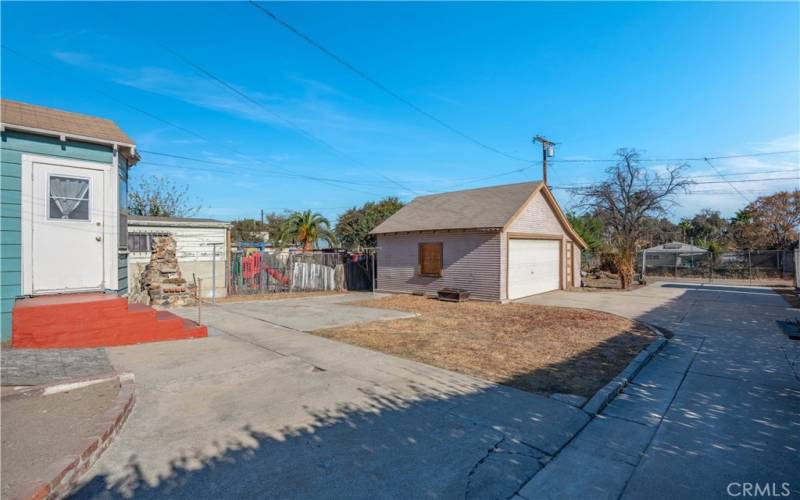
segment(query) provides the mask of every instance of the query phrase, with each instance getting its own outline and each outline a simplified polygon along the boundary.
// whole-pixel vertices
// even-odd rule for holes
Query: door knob
[[[96,241],[100,242],[102,240],[101,236],[97,236],[95,237]]]

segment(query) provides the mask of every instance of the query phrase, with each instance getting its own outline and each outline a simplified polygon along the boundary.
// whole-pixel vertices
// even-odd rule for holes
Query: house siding
[[[128,209],[127,201],[128,183],[128,162],[123,156],[118,155],[118,199],[119,221],[118,247],[120,251],[118,253],[118,288],[117,293],[125,296],[128,292],[128,265],[127,242],[127,231]]]
[[[15,300],[21,293],[21,212],[22,208],[21,187],[22,155],[27,153],[87,161],[94,161],[108,164],[112,162],[113,154],[110,147],[74,141],[61,142],[58,138],[47,137],[7,130],[0,134],[0,338],[3,342],[10,340],[11,334],[12,311]]]
[[[218,225],[202,227],[195,223],[182,226],[178,223],[159,225],[140,225],[139,221],[131,220],[128,224],[128,234],[169,233],[176,239],[176,256],[184,278],[191,281],[193,276],[203,280],[203,296],[211,297],[212,274],[216,275],[216,298],[227,296],[226,271],[227,267],[227,228]],[[131,252],[128,259],[130,290],[129,301],[141,301],[142,292],[140,278],[151,257],[151,252]],[[213,257],[213,246],[216,242],[216,258]]]
[[[573,264],[572,272],[570,274],[571,284],[568,280],[567,266],[569,266],[567,246],[572,240],[564,229],[552,207],[540,192],[534,197],[511,224],[503,234],[502,241],[501,265],[502,271],[501,296],[505,301],[508,297],[506,272],[508,268],[507,256],[508,233],[527,233],[543,235],[557,235],[563,237],[561,249],[561,255],[564,260],[561,271],[561,283],[567,285],[580,286],[580,248],[577,243],[573,245],[573,253],[576,260]]]
[[[377,287],[378,291],[434,294],[439,290],[446,287],[462,288],[470,291],[473,298],[494,301],[500,300],[501,284],[501,255],[502,239],[499,232],[468,231],[429,231],[400,234],[378,235],[378,246]],[[443,269],[441,277],[425,277],[417,275],[418,257],[418,245],[422,242],[443,242]]]

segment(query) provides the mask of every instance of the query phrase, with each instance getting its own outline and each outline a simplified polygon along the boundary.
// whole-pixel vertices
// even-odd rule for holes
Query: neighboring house
[[[203,279],[203,296],[212,297],[212,276],[216,274],[216,298],[226,296],[226,272],[228,260],[228,247],[230,224],[212,219],[132,216],[128,217],[128,270],[130,297],[135,301],[141,290],[140,278],[145,266],[150,262],[153,236],[169,235],[176,239],[178,262],[184,278],[191,283],[194,277]]]
[[[381,291],[432,294],[445,287],[468,289],[473,298],[492,301],[506,301],[549,291],[580,285],[580,251],[587,246],[570,225],[551,192],[540,182],[527,182],[417,197],[372,231],[378,238],[377,288]]]
[[[0,174],[0,298],[2,305],[1,339],[22,347],[83,347],[205,335],[205,328],[192,329],[179,318],[159,315],[148,309],[127,310],[127,302],[117,296],[127,293],[127,196],[128,170],[140,160],[134,141],[111,120],[0,99],[0,156],[2,163]]]
[[[646,267],[694,267],[695,263],[699,265],[704,262],[703,257],[709,252],[705,249],[700,247],[685,243],[675,241],[651,247],[637,252],[637,259],[639,263],[646,262]]]

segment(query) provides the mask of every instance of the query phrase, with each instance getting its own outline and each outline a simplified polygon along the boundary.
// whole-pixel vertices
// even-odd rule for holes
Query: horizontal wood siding
[[[119,239],[118,246],[120,250],[125,250],[127,246],[127,238],[126,234],[128,210],[127,207],[128,175],[128,163],[125,157],[118,155],[118,199],[119,221]],[[128,256],[122,251],[118,256],[118,287],[117,294],[124,295],[128,293]]]
[[[519,215],[513,222],[507,231],[511,232],[549,234],[565,234],[564,230],[546,199],[539,193],[531,200],[529,204]]]
[[[178,263],[184,278],[188,281],[193,281],[193,277],[203,280],[203,296],[211,297],[212,281],[212,275],[216,274],[216,297],[220,298],[226,296],[226,271],[227,267],[226,236],[227,228],[221,227],[136,226],[134,221],[129,221],[128,228],[128,234],[154,233],[161,234],[168,233],[176,237]],[[130,252],[128,260],[128,271],[130,292],[133,297],[141,291],[141,276],[150,260],[151,252]],[[212,264],[212,248],[211,243],[217,243],[216,264]]]
[[[399,292],[422,292],[426,294],[434,294],[439,290],[446,287],[462,288],[470,291],[474,298],[495,301],[500,300],[500,284],[501,270],[500,266],[501,238],[499,232],[459,231],[434,231],[428,232],[378,236],[378,275],[377,288],[382,291]],[[443,246],[443,268],[441,277],[427,277],[418,275],[418,246],[424,242],[441,242]]]
[[[529,203],[506,230],[512,233],[526,233],[544,235],[564,235],[565,246],[571,241],[550,205],[543,195],[539,192]],[[508,235],[504,232],[502,241],[503,251],[501,255],[503,278],[501,283],[503,300],[508,298],[506,275],[507,271],[507,245]],[[568,283],[567,276],[568,257],[564,247],[562,247],[562,257],[565,261],[562,266],[562,283]],[[576,258],[580,259],[580,248],[574,245]],[[574,283],[575,277],[573,272],[572,278]],[[578,284],[580,282],[578,272]]]
[[[218,263],[226,260],[226,228],[210,227],[141,226],[137,226],[131,221],[128,226],[128,234],[154,233],[159,234],[168,233],[175,237],[177,245],[177,256],[179,264],[186,262],[206,261],[211,262],[213,249],[211,243],[217,243],[216,252],[216,259]],[[129,261],[133,263],[144,263],[149,262],[150,252],[130,252]]]
[[[15,300],[21,293],[21,155],[26,153],[105,163],[112,163],[112,151],[110,147],[74,141],[60,142],[58,138],[52,138],[10,131],[0,132],[0,337],[4,342],[11,339],[11,314]]]

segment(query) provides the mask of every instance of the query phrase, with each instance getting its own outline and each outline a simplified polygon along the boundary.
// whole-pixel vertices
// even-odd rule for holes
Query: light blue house
[[[0,330],[3,342],[10,341],[12,332],[12,312],[16,302],[24,297],[82,292],[112,292],[122,294],[127,293],[127,187],[128,171],[139,159],[134,142],[113,122],[105,119],[5,100],[1,100],[0,185]]]

